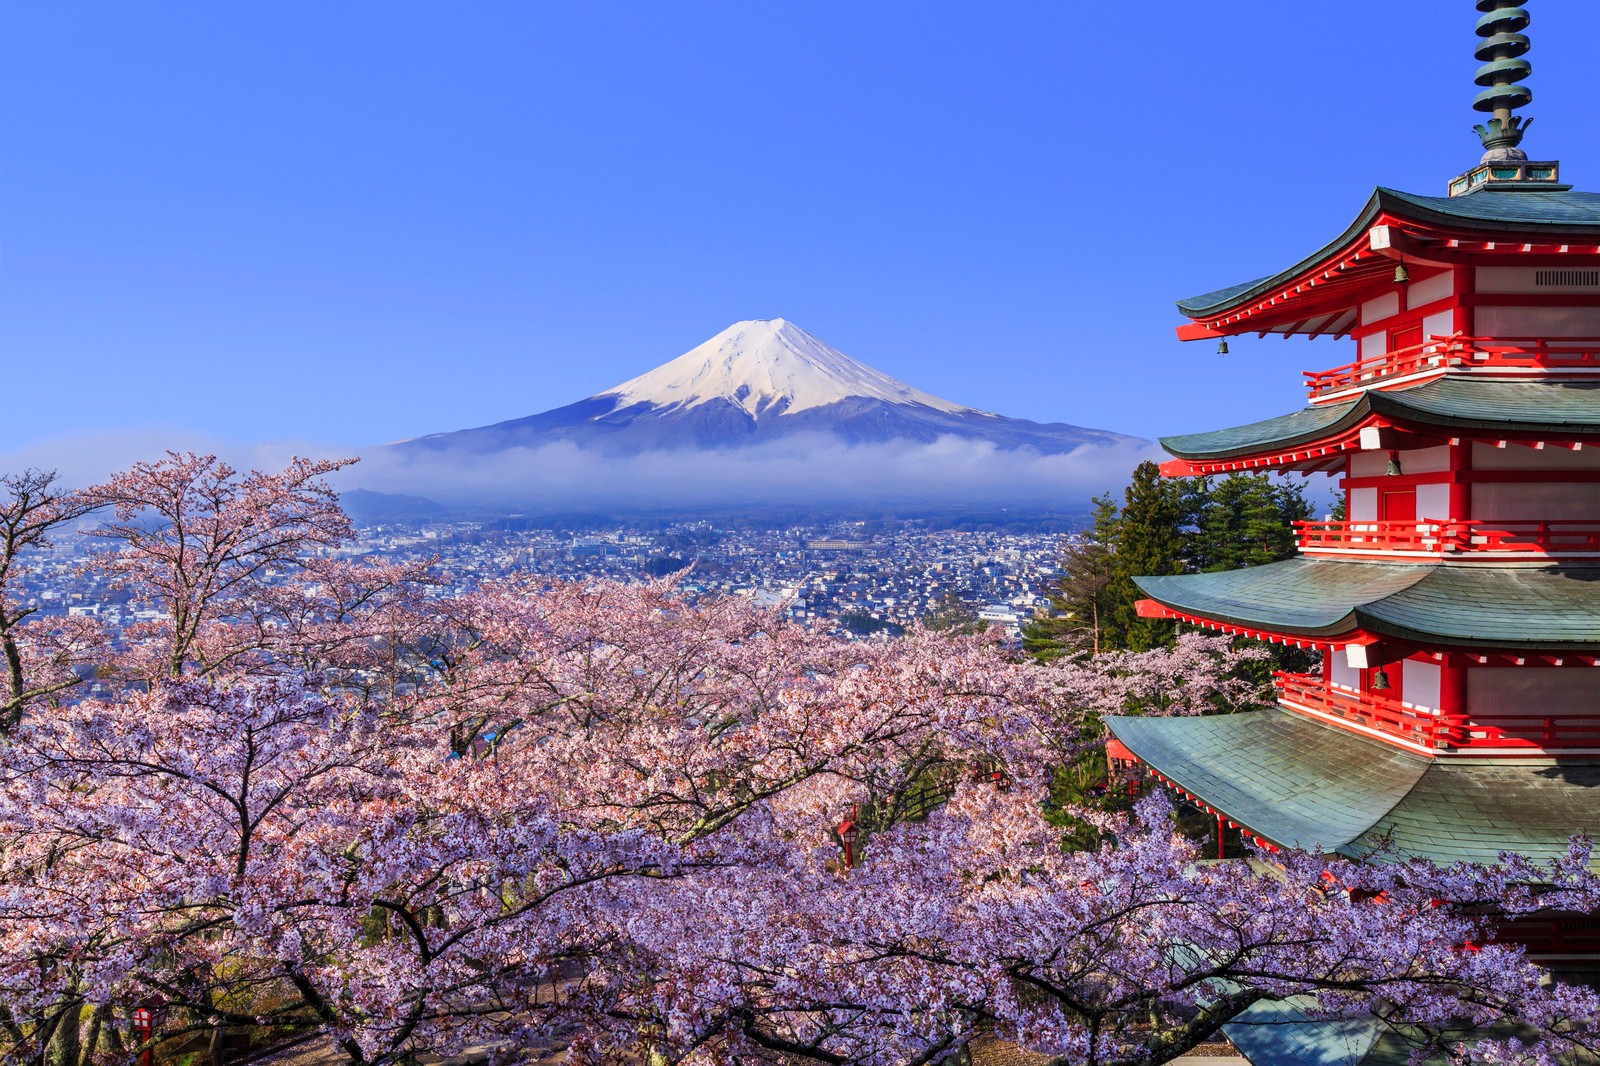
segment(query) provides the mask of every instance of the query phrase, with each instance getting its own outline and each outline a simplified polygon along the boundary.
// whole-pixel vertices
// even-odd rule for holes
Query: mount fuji
[[[1089,496],[1120,485],[1138,462],[1156,456],[1151,442],[1102,430],[1011,418],[941,399],[865,365],[783,319],[738,322],[680,357],[596,395],[553,410],[488,426],[426,436],[369,449],[351,473],[368,493],[350,497],[369,511],[422,515],[418,503],[462,514],[678,513],[736,510],[811,514],[818,508],[895,510],[901,513],[1004,510],[1071,511],[1086,507]]]
[[[903,441],[927,445],[945,438],[982,442],[1003,450],[1028,449],[1044,455],[1060,455],[1087,446],[1110,447],[1144,442],[1114,432],[1011,418],[954,403],[915,388],[850,357],[784,319],[741,321],[673,360],[594,396],[539,414],[482,427],[430,435],[384,446],[399,458],[416,459],[432,452],[474,457],[564,443],[611,456],[666,450],[731,451],[807,433],[850,446]]]

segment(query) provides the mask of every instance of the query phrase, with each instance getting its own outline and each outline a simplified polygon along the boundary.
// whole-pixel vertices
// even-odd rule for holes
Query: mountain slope
[[[845,355],[784,319],[739,322],[678,358],[604,392],[558,409],[485,427],[431,435],[387,446],[403,453],[449,452],[481,455],[564,442],[607,454],[628,454],[667,449],[734,449],[800,434],[822,434],[851,445],[899,440],[926,443],[947,437],[988,442],[1001,449],[1029,448],[1048,454],[1067,453],[1085,444],[1112,445],[1133,440],[1120,434],[1057,423],[1044,424],[1001,416],[947,401],[899,381]]]

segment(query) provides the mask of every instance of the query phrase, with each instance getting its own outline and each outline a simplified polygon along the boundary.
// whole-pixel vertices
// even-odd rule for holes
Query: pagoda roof
[[[1223,1033],[1245,1059],[1256,1066],[1414,1066],[1419,1060],[1413,1057],[1434,1034],[1368,1014],[1347,1018],[1326,1018],[1318,1012],[1316,998],[1308,993],[1275,1000],[1261,999],[1222,1027]],[[1487,1039],[1504,1040],[1511,1037],[1530,1039],[1534,1034],[1526,1028],[1503,1021],[1487,1028],[1470,1026],[1441,1033],[1447,1047],[1460,1043],[1470,1046]],[[1592,1066],[1600,1060],[1595,1054],[1573,1047],[1557,1061],[1574,1066]],[[1457,1061],[1448,1051],[1435,1051],[1419,1059],[1424,1066],[1446,1066]]]
[[[1323,726],[1280,709],[1268,708],[1259,711],[1200,717],[1107,717],[1109,730],[1144,763],[1236,822],[1284,847],[1330,852],[1348,846],[1373,827],[1401,801],[1429,768],[1429,758]]]
[[[1177,302],[1180,312],[1193,319],[1211,319],[1303,276],[1361,239],[1380,218],[1387,217],[1451,231],[1534,236],[1546,241],[1555,234],[1600,237],[1600,193],[1539,190],[1496,190],[1455,197],[1424,196],[1378,187],[1354,221],[1338,237],[1291,266],[1274,274]]]
[[[1173,612],[1253,630],[1301,637],[1340,638],[1366,633],[1429,644],[1530,651],[1592,651],[1600,642],[1600,568],[1580,566],[1455,566],[1369,562],[1299,557],[1274,563],[1230,571],[1133,579],[1147,595]]]
[[[1600,763],[1562,763],[1552,760],[1433,760],[1273,707],[1233,714],[1202,717],[1112,717],[1105,720],[1112,733],[1152,769],[1201,802],[1275,845],[1344,855],[1354,859],[1422,857],[1437,862],[1496,862],[1502,852],[1516,852],[1542,862],[1565,856],[1570,836],[1600,832]]]
[[[1600,381],[1526,381],[1474,380],[1469,374],[1438,378],[1410,388],[1386,390],[1368,389],[1352,401],[1319,405],[1238,427],[1161,438],[1162,447],[1182,460],[1215,461],[1256,454],[1273,454],[1307,444],[1346,436],[1371,419],[1384,419],[1391,424],[1495,435],[1566,436],[1600,433]]]

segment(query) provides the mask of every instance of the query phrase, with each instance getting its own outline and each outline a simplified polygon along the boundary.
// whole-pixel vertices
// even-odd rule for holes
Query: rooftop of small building
[[[1460,1044],[1471,1045],[1485,1039],[1526,1038],[1533,1034],[1505,1023],[1487,1029],[1469,1028],[1433,1034],[1369,1014],[1350,1018],[1325,1018],[1318,1014],[1314,997],[1305,994],[1276,1000],[1261,1000],[1222,1028],[1224,1033],[1246,1060],[1257,1066],[1441,1066],[1458,1061],[1447,1050],[1428,1053],[1429,1037],[1437,1035],[1445,1048]],[[1574,1048],[1560,1061],[1574,1065],[1591,1066],[1600,1060],[1593,1053]]]

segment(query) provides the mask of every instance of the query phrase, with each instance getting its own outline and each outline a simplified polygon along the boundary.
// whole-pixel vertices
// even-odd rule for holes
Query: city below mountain
[[[1067,482],[1088,484],[1093,491],[1113,486],[1150,446],[1137,438],[1103,430],[1005,417],[937,397],[862,364],[782,318],[738,322],[683,355],[602,393],[543,413],[477,428],[433,434],[369,449],[356,479],[365,487],[445,499],[553,508],[561,503],[664,506],[691,503],[845,501],[865,495],[939,503],[981,502],[1005,506],[1019,486],[1031,497],[1055,499]]]

